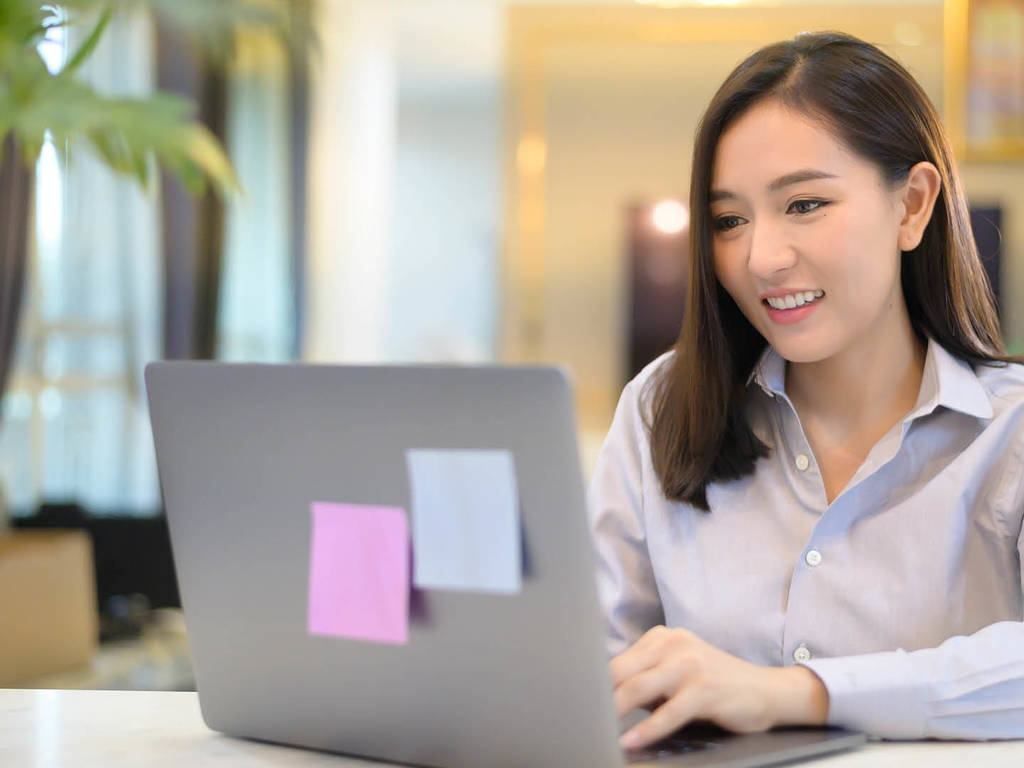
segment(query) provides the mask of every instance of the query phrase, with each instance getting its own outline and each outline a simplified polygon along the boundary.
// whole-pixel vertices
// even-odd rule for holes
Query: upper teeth
[[[791,309],[809,303],[822,296],[824,292],[820,290],[815,291],[810,291],[800,292],[782,297],[769,297],[766,299],[770,306],[776,309]]]

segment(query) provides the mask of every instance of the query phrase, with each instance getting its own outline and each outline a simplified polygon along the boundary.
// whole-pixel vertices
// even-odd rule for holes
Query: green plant
[[[210,59],[225,61],[237,24],[268,28],[295,50],[303,48],[311,37],[308,25],[308,0],[66,0],[58,5],[28,0],[0,0],[0,139],[10,134],[16,139],[25,162],[31,164],[39,154],[48,131],[58,148],[83,139],[112,170],[136,177],[145,186],[149,184],[151,154],[193,193],[200,193],[209,182],[222,195],[237,189],[237,182],[229,160],[217,139],[193,118],[194,104],[178,96],[159,92],[143,98],[104,97],[76,78],[76,73],[96,47],[115,12],[143,6],[181,26],[202,46]],[[92,23],[92,29],[59,72],[50,73],[37,47],[53,25]]]

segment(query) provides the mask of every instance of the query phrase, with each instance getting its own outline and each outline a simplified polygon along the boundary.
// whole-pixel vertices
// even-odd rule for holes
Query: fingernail
[[[620,745],[624,748],[633,748],[637,746],[640,740],[640,735],[635,731],[631,730],[628,731],[620,737]]]

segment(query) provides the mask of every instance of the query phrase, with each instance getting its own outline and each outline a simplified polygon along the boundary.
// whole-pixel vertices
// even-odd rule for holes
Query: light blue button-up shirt
[[[805,664],[822,679],[830,695],[829,722],[889,738],[1024,738],[1024,534],[1024,365],[973,368],[930,340],[917,404],[875,446],[841,494],[828,504],[821,473],[784,386],[785,361],[769,346],[748,381],[750,427],[772,450],[746,478],[707,487],[710,514],[665,497],[654,472],[639,409],[650,407],[643,387],[664,357],[648,366],[625,388],[597,463],[588,496],[588,511],[598,559],[599,594],[607,620],[609,653],[620,653],[655,624],[687,628],[719,648],[761,666]]]

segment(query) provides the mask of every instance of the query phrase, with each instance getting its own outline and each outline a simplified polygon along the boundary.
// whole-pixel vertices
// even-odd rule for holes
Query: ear
[[[903,186],[900,199],[904,209],[903,217],[898,229],[898,246],[901,251],[911,251],[919,245],[931,216],[941,185],[941,177],[936,167],[930,162],[922,161],[912,167]]]

